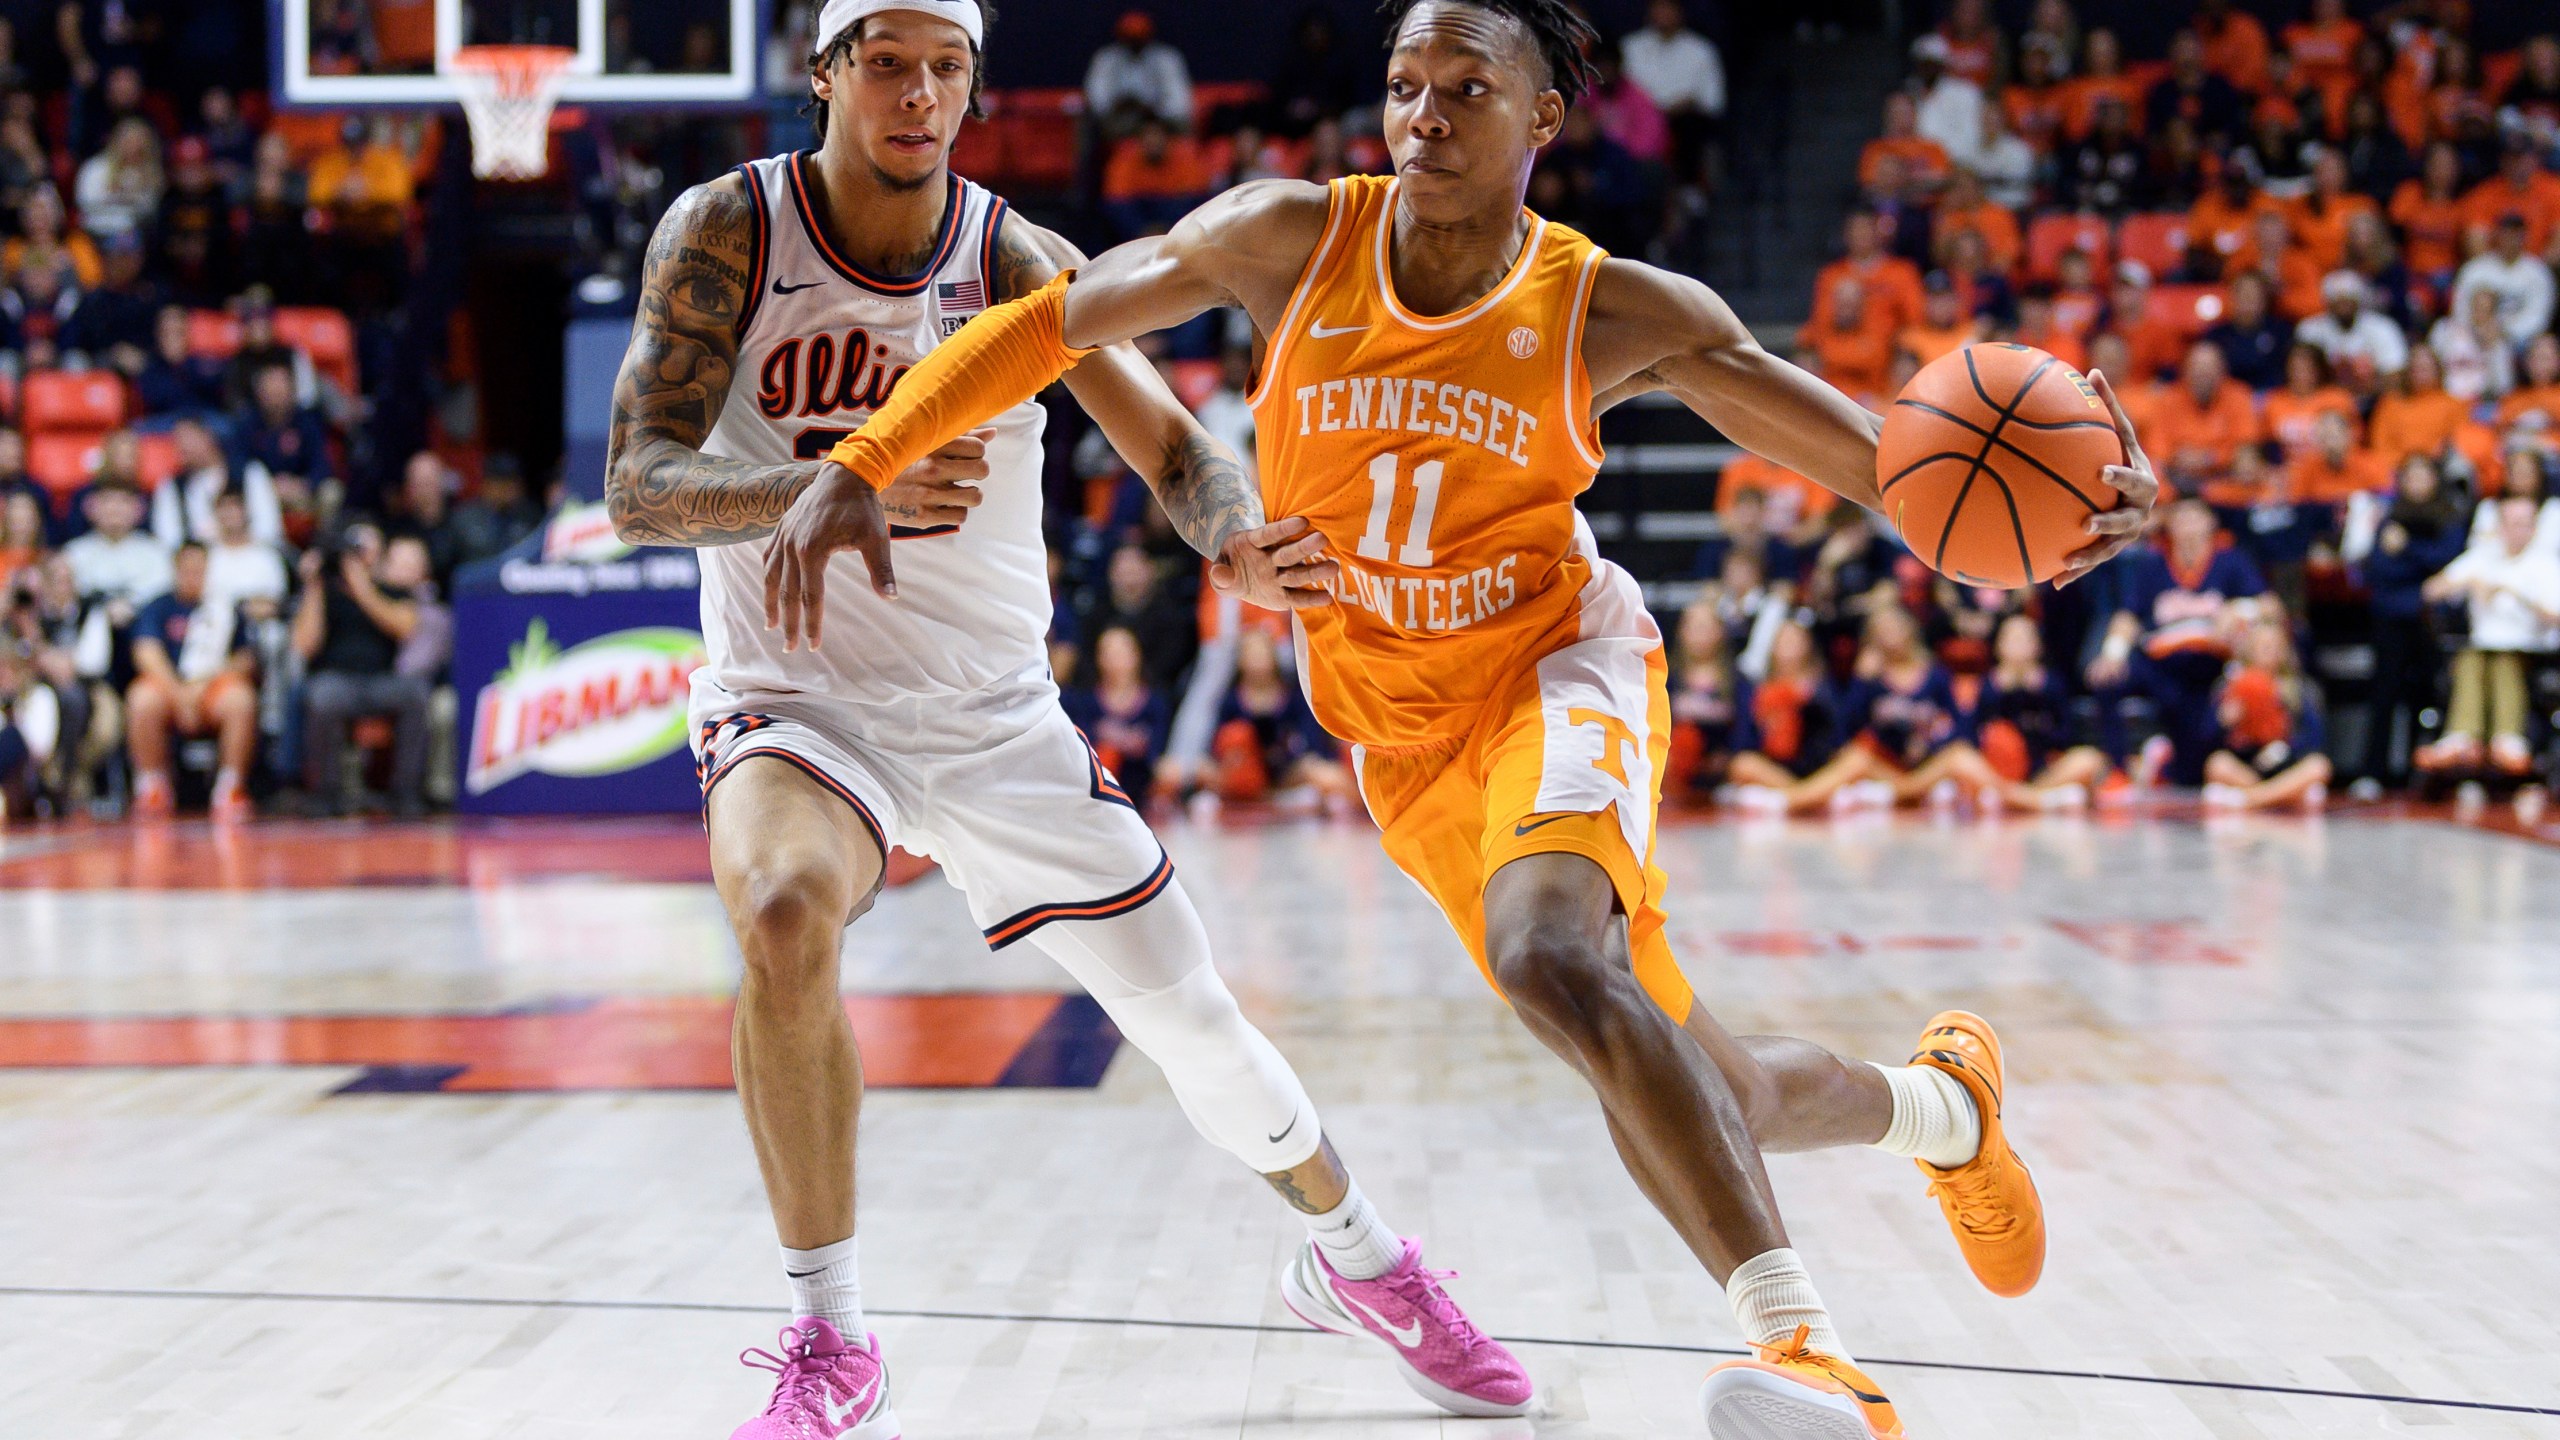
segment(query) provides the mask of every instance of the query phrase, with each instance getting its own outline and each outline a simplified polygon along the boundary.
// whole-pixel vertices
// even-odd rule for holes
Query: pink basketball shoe
[[[1505,1417],[1526,1414],[1535,1398],[1532,1382],[1516,1357],[1469,1321],[1438,1283],[1456,1273],[1422,1268],[1418,1241],[1407,1239],[1397,1268],[1374,1280],[1354,1281],[1337,1275],[1311,1239],[1282,1277],[1283,1299],[1293,1313],[1312,1327],[1339,1335],[1372,1337],[1389,1346],[1408,1386],[1450,1414],[1472,1417]]]
[[[864,1346],[849,1345],[828,1321],[808,1316],[780,1332],[781,1355],[753,1348],[741,1354],[742,1363],[776,1372],[779,1380],[766,1410],[734,1431],[731,1440],[900,1440],[900,1428],[890,1406],[885,1368],[876,1335],[867,1337]]]

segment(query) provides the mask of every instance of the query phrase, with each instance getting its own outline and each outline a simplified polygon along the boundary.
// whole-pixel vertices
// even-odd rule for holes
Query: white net
[[[475,174],[483,179],[530,180],[546,174],[551,116],[577,52],[564,47],[521,45],[470,47],[454,51],[446,68],[464,107],[472,139]]]

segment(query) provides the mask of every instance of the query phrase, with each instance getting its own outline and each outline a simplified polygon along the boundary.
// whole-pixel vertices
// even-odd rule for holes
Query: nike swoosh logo
[[[1294,1112],[1292,1118],[1287,1126],[1280,1132],[1267,1137],[1267,1143],[1277,1144],[1293,1132],[1298,1115]]]
[[[1323,339],[1356,332],[1367,327],[1356,325],[1337,327],[1328,327],[1319,321],[1312,324],[1307,332],[1310,339]]]
[[[784,296],[819,287],[826,282],[811,282],[795,285],[787,284],[777,279],[771,288],[774,294]]]
[[[877,1394],[879,1382],[875,1379],[874,1384],[865,1390],[847,1398],[840,1408],[831,1395],[823,1403],[828,1424],[838,1431],[845,1429],[867,1408],[872,1398]]]
[[[1534,831],[1564,820],[1575,818],[1577,812],[1550,816],[1533,824],[1515,824],[1515,836],[1526,836]]]
[[[1385,1318],[1356,1298],[1346,1294],[1336,1285],[1333,1290],[1337,1298],[1346,1302],[1367,1316],[1377,1327],[1386,1332],[1400,1348],[1410,1350],[1418,1347],[1422,1340],[1423,1328],[1418,1318],[1402,1328],[1389,1324]]]

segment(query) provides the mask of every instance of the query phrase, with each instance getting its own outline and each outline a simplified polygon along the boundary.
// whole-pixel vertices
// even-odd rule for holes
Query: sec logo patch
[[[1508,351],[1515,359],[1527,360],[1537,353],[1540,343],[1538,333],[1532,327],[1522,326],[1511,331],[1507,340]]]

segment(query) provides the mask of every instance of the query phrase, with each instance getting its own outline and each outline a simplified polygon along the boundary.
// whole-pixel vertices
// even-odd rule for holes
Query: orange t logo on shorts
[[[1612,777],[1623,788],[1632,788],[1622,760],[1623,751],[1638,744],[1638,736],[1624,721],[1609,713],[1587,708],[1573,708],[1567,712],[1568,723],[1575,726],[1595,724],[1601,727],[1604,739],[1602,757],[1592,762],[1593,766]]]

